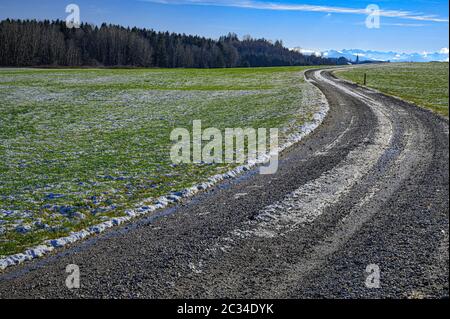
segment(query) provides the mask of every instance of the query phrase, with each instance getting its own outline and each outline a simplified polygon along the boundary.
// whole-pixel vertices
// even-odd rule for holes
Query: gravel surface
[[[257,168],[234,180],[225,181],[214,188],[174,207],[112,230],[63,250],[58,250],[46,257],[7,270],[0,275],[0,298],[7,298],[191,298],[238,297],[260,298],[437,298],[448,297],[449,166],[448,121],[430,112],[401,101],[337,79],[327,71],[312,70],[306,73],[307,78],[323,92],[330,104],[330,112],[321,127],[281,156],[279,169],[276,175],[259,175]],[[78,264],[81,275],[81,289],[69,290],[65,285],[68,264]],[[380,268],[380,288],[366,288],[366,267],[373,264]]]

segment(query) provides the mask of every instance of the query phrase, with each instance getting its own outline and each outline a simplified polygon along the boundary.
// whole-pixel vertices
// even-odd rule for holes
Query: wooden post
[[[365,87],[367,83],[367,75],[368,74],[364,73],[364,83]]]

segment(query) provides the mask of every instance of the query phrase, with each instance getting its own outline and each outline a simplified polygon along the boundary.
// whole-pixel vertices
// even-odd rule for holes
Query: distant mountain
[[[358,55],[360,61],[380,61],[403,62],[428,62],[432,61],[449,62],[449,48],[444,48],[437,52],[409,53],[400,53],[391,51],[387,52],[379,51],[366,50],[352,49],[349,50],[345,49],[340,51],[334,50],[330,50],[322,52],[322,57],[335,58],[344,57],[351,61],[355,61]]]
[[[308,49],[303,48],[299,47],[296,47],[289,50],[293,51],[298,52],[304,55],[311,56],[309,55],[321,56],[323,55],[321,51],[320,50]]]
[[[323,51],[308,49],[298,47],[291,50],[307,55],[321,56],[327,58],[336,58],[343,57],[351,61],[355,61],[358,55],[360,61],[380,61],[403,62],[427,62],[434,61],[449,62],[449,48],[444,48],[437,52],[409,53],[401,53],[390,51],[388,52],[356,49],[332,50]]]

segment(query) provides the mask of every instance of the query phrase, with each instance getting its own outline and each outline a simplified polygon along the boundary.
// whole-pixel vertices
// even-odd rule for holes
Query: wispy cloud
[[[383,22],[383,27],[389,26],[396,27],[425,27],[430,26],[430,24],[420,23],[389,23]],[[366,24],[363,22],[359,22],[354,24],[357,25],[363,26]]]
[[[427,24],[409,23],[383,23],[383,26],[406,27],[423,27],[427,26]]]
[[[231,1],[219,0],[214,1],[206,0],[140,0],[140,1],[164,4],[181,5],[193,5],[216,6],[233,7],[264,10],[283,11],[323,12],[328,13],[354,14],[367,15],[368,13],[365,8],[354,8],[316,5],[272,3],[259,1],[245,0],[229,0]],[[437,15],[429,15],[400,10],[380,10],[380,16],[384,17],[405,19],[421,21],[442,22],[448,23],[449,19],[436,16]]]

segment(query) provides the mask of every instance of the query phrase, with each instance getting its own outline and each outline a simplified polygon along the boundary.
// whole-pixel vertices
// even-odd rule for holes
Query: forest
[[[158,32],[150,29],[130,28],[105,23],[100,26],[84,23],[78,28],[67,28],[65,21],[9,20],[0,21],[0,66],[9,67],[42,66],[56,67],[60,66],[75,67],[87,66],[102,67],[148,67],[171,68],[214,68],[322,65],[347,64],[347,60],[343,58],[335,59],[304,55],[290,50],[284,47],[282,41],[273,42],[265,39],[255,39],[249,36],[239,39],[237,35],[231,33],[216,40],[198,36],[165,32]]]

